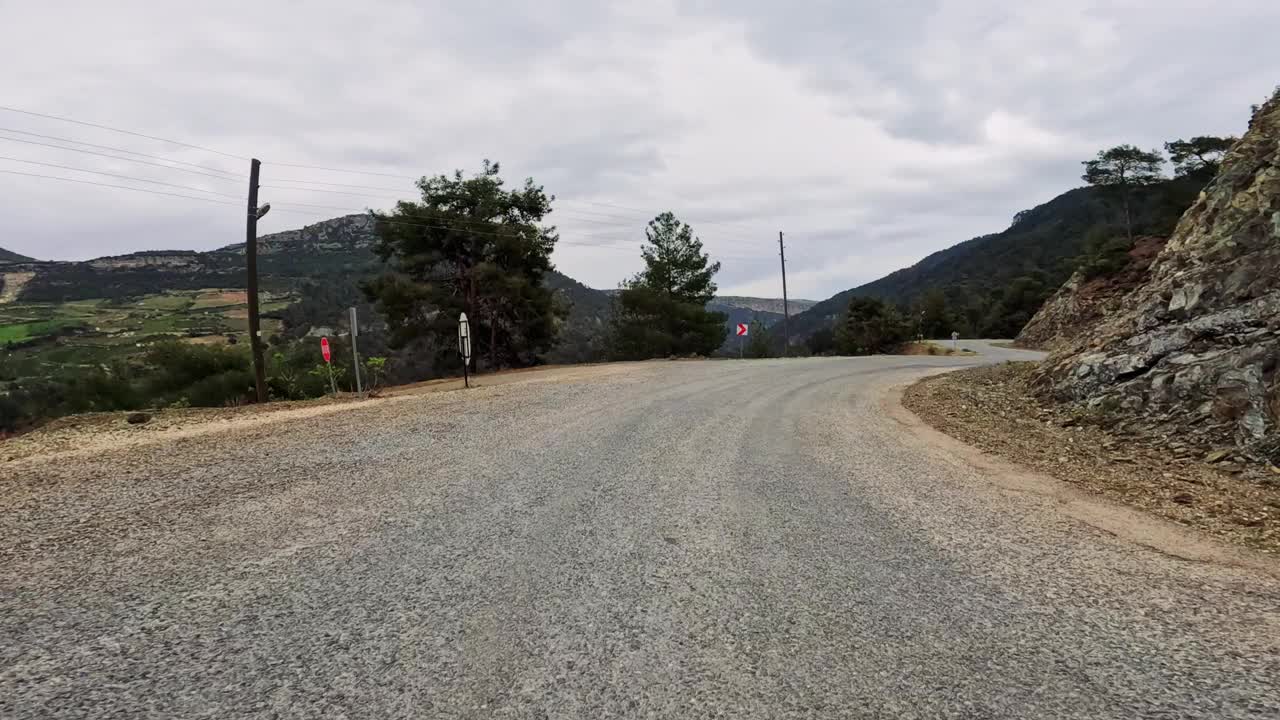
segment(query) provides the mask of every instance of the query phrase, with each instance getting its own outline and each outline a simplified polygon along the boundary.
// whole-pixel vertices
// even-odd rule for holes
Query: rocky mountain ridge
[[[1050,355],[1036,374],[1036,386],[1058,400],[1078,403],[1109,416],[1130,432],[1170,434],[1204,445],[1227,444],[1254,446],[1274,441],[1280,412],[1280,195],[1280,93],[1256,111],[1248,131],[1225,157],[1218,175],[1183,216],[1169,240],[1150,266],[1148,279],[1120,300],[1118,307],[1084,335]]]

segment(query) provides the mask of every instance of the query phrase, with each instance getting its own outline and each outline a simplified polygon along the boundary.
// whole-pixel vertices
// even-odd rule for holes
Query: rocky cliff
[[[1188,210],[1150,268],[1147,280],[1123,297],[1108,316],[1048,358],[1037,373],[1036,386],[1056,399],[1084,403],[1115,418],[1123,428],[1140,433],[1175,433],[1185,441],[1203,444],[1234,443],[1245,446],[1275,436],[1280,410],[1280,378],[1276,375],[1280,352],[1280,94],[1257,110],[1245,135],[1225,157],[1220,173]]]
[[[1128,252],[1126,265],[1115,272],[1088,278],[1079,270],[1042,305],[1040,309],[1018,334],[1016,342],[1019,346],[1039,350],[1053,351],[1068,348],[1117,310],[1126,296],[1149,279],[1151,264],[1167,242],[1167,238],[1151,237],[1139,237]]]

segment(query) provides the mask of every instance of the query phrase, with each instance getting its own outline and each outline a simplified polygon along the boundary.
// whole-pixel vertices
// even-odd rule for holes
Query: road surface
[[[981,358],[899,357],[648,363],[537,375],[503,386],[387,399],[332,413],[115,449],[0,463],[0,717],[7,718],[704,718],[993,718],[1280,717],[1280,584],[1265,572],[1183,560],[1118,537],[1061,513],[1053,500],[993,483],[992,472],[933,447],[886,409],[887,390],[937,370],[1017,355],[986,346]]]

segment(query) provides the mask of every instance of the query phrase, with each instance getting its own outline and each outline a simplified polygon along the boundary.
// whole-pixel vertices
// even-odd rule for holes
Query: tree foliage
[[[868,297],[855,297],[851,301],[835,333],[836,350],[842,355],[867,355],[891,352],[909,339],[911,332],[910,325],[897,309],[881,300]]]
[[[775,357],[769,329],[757,313],[749,325],[749,330],[744,353],[746,357],[757,359]]]
[[[1120,145],[1100,152],[1094,160],[1083,161],[1085,172],[1082,178],[1089,184],[1114,190],[1121,198],[1124,209],[1126,232],[1130,242],[1133,237],[1133,224],[1131,204],[1131,196],[1134,188],[1155,184],[1163,179],[1162,168],[1163,158],[1158,151],[1144,151],[1132,145]]]
[[[416,340],[425,341],[445,365],[459,366],[455,344],[459,313],[466,312],[471,323],[474,353],[478,363],[486,362],[489,368],[533,365],[553,344],[559,307],[542,280],[552,268],[551,254],[558,237],[554,228],[538,225],[551,210],[552,198],[529,178],[519,190],[505,190],[498,163],[485,161],[481,173],[465,178],[462,171],[419,180],[420,202],[399,202],[392,213],[377,214],[377,254],[390,265],[390,271],[365,284],[365,291],[386,318],[394,345],[399,347]]]
[[[669,211],[654,218],[646,227],[646,244],[640,249],[646,268],[623,285],[617,297],[612,320],[611,355],[620,359],[638,359],[669,356],[709,355],[720,347],[725,337],[725,314],[707,311],[706,306],[716,292],[714,276],[720,269],[720,262],[711,262],[689,225],[681,222]]]
[[[1216,175],[1222,158],[1238,138],[1230,136],[1225,137],[1213,136],[1196,136],[1188,140],[1176,140],[1165,143],[1165,148],[1175,166],[1176,176],[1201,175],[1207,180]]]

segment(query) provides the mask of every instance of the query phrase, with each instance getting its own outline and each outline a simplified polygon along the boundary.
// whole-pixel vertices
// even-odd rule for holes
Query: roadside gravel
[[[1280,555],[1280,474],[1268,471],[1244,476],[1245,467],[1230,461],[1230,452],[1215,452],[1207,456],[1171,438],[1160,444],[1117,435],[1065,409],[1043,404],[1028,391],[1026,383],[1033,365],[1029,363],[1011,363],[959,371],[922,380],[904,392],[903,403],[931,425],[967,443],[1085,489],[1204,532],[1225,541]]]
[[[91,457],[64,452],[0,464],[0,718],[701,718],[1273,718],[1280,714],[1280,582],[1259,571],[1180,560],[1094,529],[1039,495],[1004,491],[987,471],[921,443],[921,434],[885,413],[886,392],[926,374],[982,362],[983,358],[916,357],[657,363],[614,368],[353,406],[338,412],[103,449]]]

